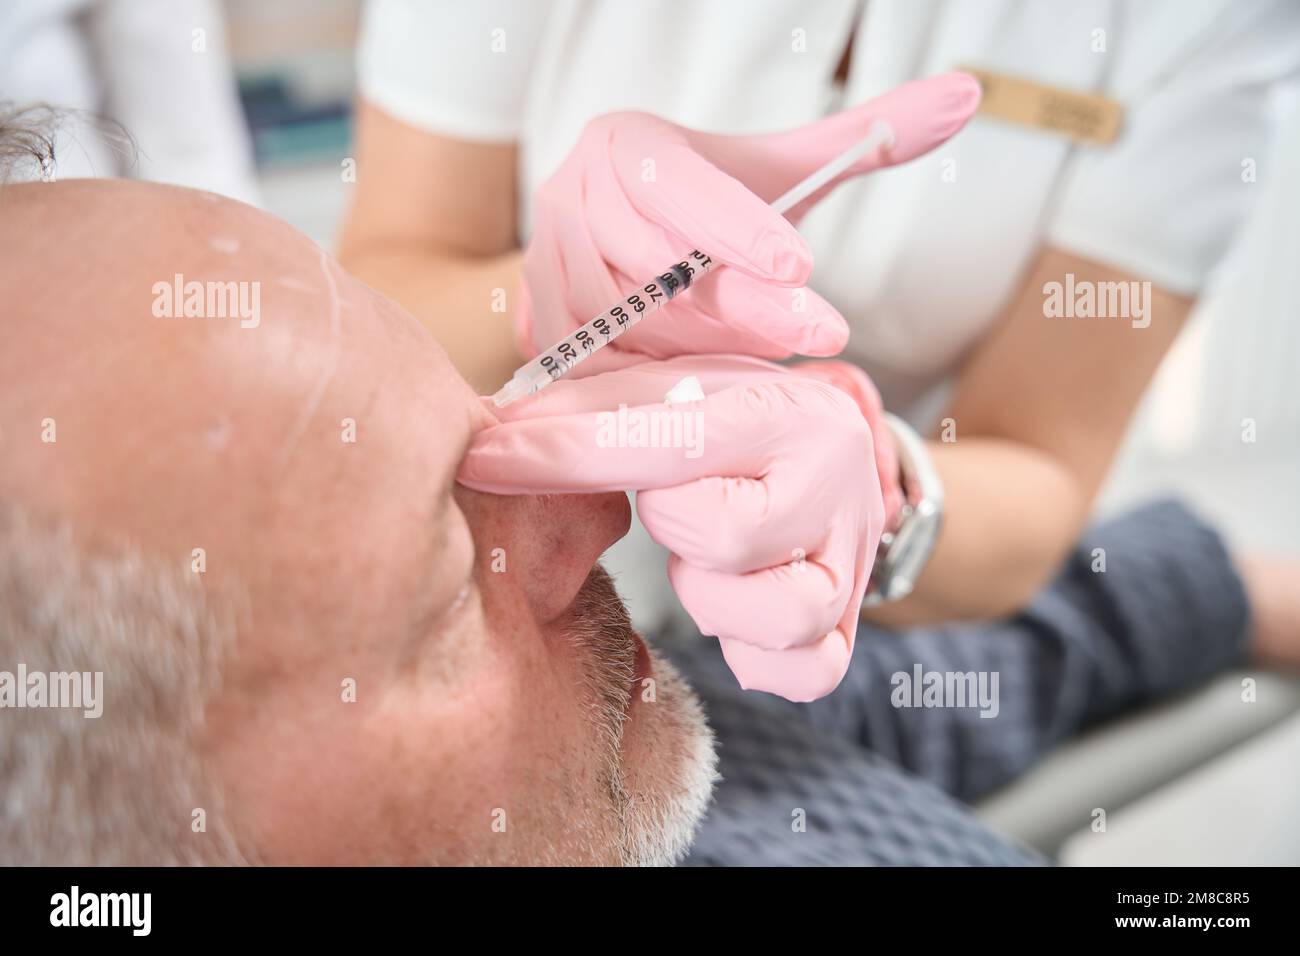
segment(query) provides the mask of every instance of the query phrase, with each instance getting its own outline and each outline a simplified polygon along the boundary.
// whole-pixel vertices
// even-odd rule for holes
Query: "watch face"
[[[906,424],[888,415],[886,420],[895,438],[899,453],[901,477],[906,499],[898,526],[892,535],[882,537],[867,604],[901,599],[911,592],[936,543],[942,522],[943,489],[920,437]]]
[[[919,517],[919,527],[913,551],[915,566],[912,570],[910,577],[913,584],[919,576],[933,549],[938,537],[941,526],[941,518],[938,513],[930,512]]]
[[[921,501],[900,530],[886,562],[885,579],[880,584],[890,600],[897,600],[911,592],[932,551],[940,530],[941,514],[930,502]]]

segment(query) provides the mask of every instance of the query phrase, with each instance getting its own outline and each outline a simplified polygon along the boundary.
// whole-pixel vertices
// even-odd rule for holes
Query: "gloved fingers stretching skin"
[[[832,383],[745,356],[687,357],[658,362],[649,361],[589,378],[559,382],[531,400],[502,409],[500,423],[477,433],[457,478],[469,487],[502,495],[636,490],[638,513],[651,536],[670,551],[669,578],[703,633],[717,635],[743,685],[803,700],[831,692],[848,666],[852,632],[885,518],[872,435],[857,398]],[[644,422],[674,418],[682,444],[642,441],[616,431],[615,422]],[[661,398],[687,375],[697,379],[704,398],[668,406]]]

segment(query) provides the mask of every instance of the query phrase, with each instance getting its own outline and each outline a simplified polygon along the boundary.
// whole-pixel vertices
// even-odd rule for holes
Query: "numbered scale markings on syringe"
[[[493,397],[494,404],[499,408],[534,393],[566,375],[574,367],[662,307],[714,268],[714,260],[703,251],[695,250],[684,259],[642,286],[638,292],[627,297],[519,368],[511,379]],[[783,215],[825,186],[874,149],[887,148],[894,142],[894,133],[887,123],[876,122],[865,138],[823,166],[771,203],[772,208]]]
[[[597,316],[538,358],[538,362],[552,380],[560,378],[570,369],[598,350],[606,342],[617,338],[633,327],[643,318],[655,312],[679,293],[689,288],[697,275],[706,274],[713,265],[712,257],[696,249],[689,256],[649,282],[637,293],[629,296],[618,305]]]

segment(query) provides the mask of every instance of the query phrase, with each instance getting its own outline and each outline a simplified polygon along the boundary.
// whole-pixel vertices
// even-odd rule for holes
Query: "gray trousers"
[[[1094,528],[1077,544],[1055,581],[1021,612],[1007,620],[918,629],[899,634],[861,626],[849,672],[833,695],[811,704],[795,704],[770,695],[739,690],[712,638],[658,642],[700,692],[719,743],[721,783],[688,862],[694,865],[1010,865],[1044,863],[1037,854],[990,832],[959,801],[975,799],[1014,779],[1059,743],[1092,724],[1198,684],[1242,658],[1249,615],[1244,590],[1219,536],[1178,503],[1167,501],[1148,505]],[[921,706],[927,675],[982,675],[989,691],[997,674],[996,713],[968,697],[963,707],[955,682],[940,706]],[[1093,570],[1104,553],[1105,571]]]

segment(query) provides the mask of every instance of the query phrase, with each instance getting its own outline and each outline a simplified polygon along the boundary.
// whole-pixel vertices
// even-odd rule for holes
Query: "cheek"
[[[500,592],[486,597],[479,589],[459,628],[435,636],[412,667],[396,672],[354,660],[348,672],[357,674],[356,702],[341,701],[336,667],[280,672],[274,696],[239,701],[229,717],[222,764],[232,801],[253,823],[254,847],[268,864],[483,862],[529,859],[547,845],[582,843],[570,830],[579,804],[600,805],[599,752],[587,717],[581,667],[564,636],[537,628],[522,597]],[[492,826],[502,812],[506,815],[508,839]],[[596,810],[599,828],[609,822]]]
[[[393,703],[372,727],[364,750],[371,755],[366,775],[372,786],[366,800],[373,803],[379,790],[388,809],[373,825],[380,832],[392,832],[397,820],[403,834],[393,847],[434,848],[426,854],[446,863],[528,860],[564,833],[565,821],[557,818],[557,808],[573,808],[575,792],[592,792],[596,771],[592,761],[591,734],[567,669],[550,665],[543,656],[505,653],[485,656],[483,666],[467,668],[452,687],[415,687]],[[494,825],[504,821],[504,833]]]
[[[345,704],[332,692],[328,707],[285,696],[260,710],[260,719],[239,722],[240,732],[227,738],[217,760],[238,831],[247,836],[247,849],[268,864],[309,865],[476,863],[524,859],[562,834],[566,825],[556,808],[573,807],[573,791],[587,788],[592,775],[590,733],[568,676],[521,656],[504,655],[491,666],[470,669],[454,684],[402,680],[384,689],[371,679],[360,680],[357,703]],[[508,841],[492,825],[503,812],[508,822]]]
[[[447,742],[456,749],[459,765],[481,768],[485,779],[499,780],[555,758],[586,739],[582,671],[568,643],[561,635],[541,631],[521,600],[504,601],[484,598],[488,606],[475,622],[475,633],[444,689],[431,688],[424,694],[430,722],[454,729]]]

